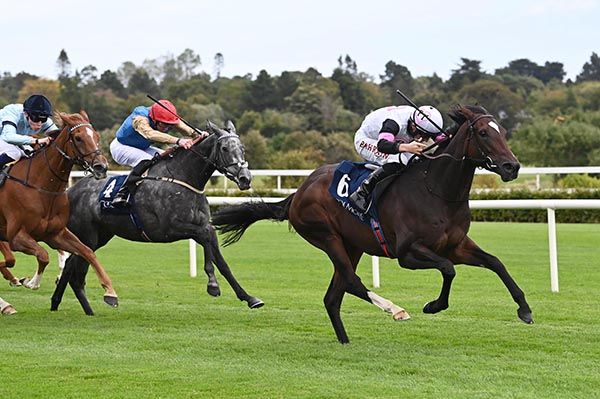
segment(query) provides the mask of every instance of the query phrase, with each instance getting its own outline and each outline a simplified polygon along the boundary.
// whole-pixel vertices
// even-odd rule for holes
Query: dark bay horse
[[[93,129],[86,112],[75,114],[57,113],[57,123],[62,126],[61,130],[52,134],[53,140],[51,144],[37,151],[29,158],[22,159],[13,166],[8,173],[6,182],[0,189],[0,239],[9,242],[2,245],[2,252],[8,251],[4,266],[15,264],[10,249],[37,256],[38,268],[33,278],[27,283],[29,287],[35,289],[39,286],[44,269],[49,262],[48,252],[37,243],[43,241],[53,248],[76,253],[92,264],[105,291],[105,302],[113,304],[117,297],[109,277],[91,249],[86,246],[66,227],[69,216],[69,206],[66,190],[69,175],[74,164],[78,164],[98,178],[105,177],[107,168],[107,161],[98,148],[99,134]],[[0,298],[0,307],[3,313],[13,313],[14,308]]]
[[[134,223],[129,215],[107,215],[101,213],[98,198],[107,180],[80,179],[68,192],[71,208],[69,227],[82,241],[95,250],[107,244],[115,235],[132,241],[168,243],[184,239],[193,239],[204,248],[204,269],[209,278],[207,290],[213,297],[221,294],[214,272],[213,263],[232,287],[239,299],[246,302],[251,309],[263,306],[263,301],[246,293],[236,280],[220,251],[217,236],[210,222],[210,211],[208,202],[202,190],[216,169],[236,183],[241,190],[250,189],[251,177],[245,157],[243,146],[233,124],[229,123],[227,129],[222,129],[209,122],[208,126],[209,136],[201,142],[197,140],[189,150],[179,148],[150,167],[148,174],[141,182],[135,195],[135,209],[143,231]],[[67,261],[52,298],[51,310],[57,310],[69,282],[87,315],[94,314],[84,293],[85,278],[88,266],[86,260],[78,256],[71,256]]]
[[[526,323],[533,323],[531,311],[524,294],[499,260],[481,249],[467,235],[470,224],[469,193],[476,167],[484,167],[500,175],[504,182],[517,178],[520,165],[507,145],[505,129],[480,106],[458,106],[449,114],[455,122],[452,138],[437,149],[432,157],[414,164],[392,182],[378,202],[381,223],[393,259],[397,258],[400,266],[410,269],[439,269],[443,278],[442,288],[438,298],[426,304],[423,311],[427,313],[436,313],[448,308],[448,300],[452,281],[455,275],[455,263],[485,267],[499,276],[518,305],[518,317]],[[334,266],[334,274],[324,298],[324,303],[338,339],[342,343],[350,342],[339,314],[343,297],[346,292],[373,304],[393,315],[397,321],[410,318],[405,310],[367,289],[356,274],[357,265],[363,253],[380,256],[385,255],[369,226],[360,222],[335,201],[328,191],[336,165],[326,165],[315,170],[295,193],[275,205],[262,202],[247,203],[224,208],[213,214],[213,223],[221,232],[229,233],[227,244],[238,240],[251,224],[261,219],[287,220],[300,235],[313,245],[326,252]]]

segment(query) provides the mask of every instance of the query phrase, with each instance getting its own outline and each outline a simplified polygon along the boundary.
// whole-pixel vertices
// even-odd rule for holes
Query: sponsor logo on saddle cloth
[[[360,185],[373,171],[372,167],[377,167],[376,165],[368,163],[360,162],[342,161],[338,166],[334,173],[333,179],[329,189],[330,194],[347,210],[355,216],[362,222],[366,224],[370,224],[369,218],[378,219],[378,216],[375,197],[373,203],[366,214],[355,208],[349,200],[349,196],[358,189]],[[367,167],[369,164],[371,168]]]
[[[129,214],[129,207],[114,207],[112,204],[113,199],[125,181],[128,175],[118,175],[109,178],[103,188],[99,194],[98,200],[100,204],[100,208],[102,213],[114,214]]]

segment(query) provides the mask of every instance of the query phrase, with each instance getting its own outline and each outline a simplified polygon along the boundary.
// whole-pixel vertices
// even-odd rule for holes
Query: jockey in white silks
[[[350,199],[358,209],[364,212],[368,210],[369,197],[377,183],[386,177],[397,173],[402,170],[414,154],[420,154],[431,143],[444,139],[445,135],[438,128],[443,128],[443,119],[439,111],[431,106],[422,106],[416,109],[411,106],[390,106],[375,110],[367,115],[355,135],[355,148],[362,158],[380,166],[365,179],[357,191],[350,195]],[[425,138],[425,142],[416,140],[414,137]]]

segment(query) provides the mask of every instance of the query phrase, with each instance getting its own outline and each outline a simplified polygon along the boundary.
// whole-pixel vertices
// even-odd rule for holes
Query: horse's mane
[[[82,110],[78,113],[69,114],[62,112],[56,112],[53,119],[57,125],[62,129],[66,124],[71,126],[76,125],[82,123],[89,123],[89,118],[86,112]]]
[[[449,135],[452,136],[457,133],[459,128],[467,119],[464,110],[467,110],[473,113],[478,114],[486,114],[490,113],[483,107],[478,105],[462,105],[458,104],[449,111],[447,115],[452,119],[454,123],[446,130]]]

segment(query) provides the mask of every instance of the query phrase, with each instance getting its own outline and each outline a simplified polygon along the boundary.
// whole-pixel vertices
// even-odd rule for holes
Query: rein
[[[67,190],[57,191],[52,191],[31,185],[29,182],[29,178],[31,170],[31,165],[35,156],[40,152],[43,152],[46,165],[52,174],[63,183],[67,183],[69,180],[64,178],[51,167],[47,153],[48,149],[53,148],[71,165],[76,164],[85,169],[83,171],[92,172],[92,166],[83,158],[94,153],[94,159],[102,153],[97,149],[86,154],[82,153],[76,144],[73,140],[72,132],[81,127],[87,126],[92,127],[91,123],[80,123],[69,128],[68,133],[68,139],[67,143],[71,144],[76,154],[75,158],[71,157],[62,149],[58,147],[58,146],[55,140],[49,145],[39,149],[30,157],[25,180],[13,176],[5,172],[1,172],[6,174],[6,178],[15,181],[28,188],[31,188],[43,193],[53,195],[62,195]]]
[[[187,149],[190,151],[201,159],[207,164],[201,172],[201,174],[204,174],[209,166],[217,170],[225,176],[231,179],[235,179],[237,176],[227,170],[232,166],[245,167],[249,166],[247,162],[233,162],[228,164],[224,164],[221,152],[217,151],[217,145],[221,140],[232,139],[240,140],[239,136],[235,134],[225,134],[218,137],[210,149],[210,153],[208,156],[193,147],[203,138],[200,137],[196,138],[191,148]],[[170,177],[156,176],[148,176],[146,171],[146,175],[142,176],[142,179],[147,180],[162,181],[177,184],[186,188],[198,194],[203,194],[204,190],[198,188],[184,181]],[[163,154],[162,158],[169,156],[173,156],[174,151]],[[204,139],[208,139],[209,136]]]
[[[447,157],[456,162],[462,162],[469,159],[476,167],[483,167],[489,170],[495,166],[491,158],[485,154],[477,142],[477,149],[484,158],[474,158],[467,155],[470,145],[471,139],[475,133],[474,130],[474,124],[481,119],[486,118],[495,119],[491,114],[481,114],[469,122],[468,127],[467,137],[465,141],[464,149],[462,157],[458,158],[456,156],[446,153],[444,153],[433,156],[425,154],[420,154],[425,158],[432,161],[443,157]],[[465,202],[469,200],[468,192],[466,198],[456,199],[448,199],[437,193],[433,189],[427,182],[427,177],[425,180],[425,186],[430,193],[449,202]],[[448,138],[432,145],[425,150],[432,148],[450,139]],[[429,171],[430,163],[426,171],[426,176],[429,176]],[[466,120],[463,124],[467,122]]]

